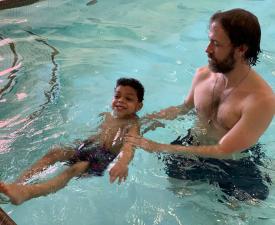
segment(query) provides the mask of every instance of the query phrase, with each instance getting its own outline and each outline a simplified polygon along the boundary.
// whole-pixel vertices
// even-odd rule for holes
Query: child
[[[74,149],[69,147],[55,147],[29,169],[22,174],[13,184],[7,184],[0,181],[0,192],[8,197],[12,203],[18,205],[29,199],[55,192],[64,187],[72,177],[78,176],[86,172],[96,175],[102,175],[107,166],[117,157],[118,159],[109,172],[110,178],[110,182],[114,182],[117,178],[119,182],[125,180],[128,174],[128,165],[134,154],[134,150],[131,145],[122,143],[123,135],[126,133],[135,135],[139,133],[139,129],[138,118],[136,114],[143,106],[142,102],[144,94],[144,88],[140,82],[132,78],[120,78],[117,81],[112,102],[112,113],[103,113],[104,121],[101,125],[98,133],[85,141],[81,145]],[[21,184],[37,173],[58,161],[67,161],[70,166],[57,176],[45,182],[34,184]]]

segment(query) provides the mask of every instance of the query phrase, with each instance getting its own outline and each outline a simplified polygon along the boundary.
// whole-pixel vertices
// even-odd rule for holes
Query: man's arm
[[[198,69],[196,73],[192,82],[191,90],[189,92],[183,103],[177,106],[172,106],[155,113],[145,115],[141,120],[141,124],[145,127],[142,133],[144,134],[145,133],[151,130],[155,130],[158,127],[164,127],[164,124],[157,120],[159,119],[172,120],[173,120],[177,118],[179,116],[187,114],[190,110],[194,108],[194,91],[195,87],[201,78],[200,77],[201,69]]]
[[[236,152],[240,152],[250,147],[256,143],[260,137],[265,131],[272,120],[275,111],[274,106],[274,96],[269,97],[271,98],[262,99],[258,101],[253,100],[244,110],[240,119],[234,126],[234,127],[225,134],[221,139],[218,144],[214,145],[204,146],[183,146],[179,145],[163,144],[157,143],[147,139],[141,137],[137,137],[127,136],[126,141],[136,146],[144,149],[150,152],[164,152],[186,154],[190,154],[198,156],[216,158],[227,158]]]
[[[192,85],[190,91],[185,99],[184,103],[181,104],[177,106],[172,106],[155,113],[150,114],[146,115],[143,119],[161,119],[172,120],[181,115],[183,115],[189,112],[194,106],[194,88],[196,84],[196,79],[193,79]]]
[[[224,149],[229,152],[236,152],[241,151],[250,147],[255,144],[268,127],[272,120],[274,115],[275,109],[275,99],[273,94],[268,96],[262,96],[256,99],[251,99],[247,101],[242,111],[242,115],[240,119],[224,137],[220,140],[219,144],[223,146],[228,146]]]
[[[134,146],[129,143],[125,143],[125,141],[122,146],[121,150],[117,158],[117,160],[115,164],[112,167],[109,172],[110,178],[110,182],[113,183],[118,177],[118,182],[120,183],[123,181],[125,181],[128,175],[128,166],[134,156]],[[138,124],[134,124],[129,130],[127,133],[127,134],[137,136],[135,135],[139,135],[139,126]]]
[[[141,124],[142,124],[144,128],[142,132],[143,135],[149,131],[152,131],[160,127],[165,127],[165,124],[159,121],[158,119],[161,119],[172,120],[176,118],[181,115],[183,115],[190,111],[190,109],[184,102],[182,105],[174,106],[164,109],[159,112],[153,113],[154,114],[149,114],[145,116],[141,119]]]
[[[190,111],[191,107],[185,102],[183,104],[176,106],[172,106],[155,113],[149,114],[144,117],[144,119],[161,119],[172,120],[181,115],[183,115]]]

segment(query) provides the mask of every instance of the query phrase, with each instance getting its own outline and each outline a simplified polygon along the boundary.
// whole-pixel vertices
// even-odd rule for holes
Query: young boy
[[[144,89],[141,83],[135,79],[131,78],[120,78],[117,81],[112,102],[112,113],[103,113],[104,121],[101,125],[98,134],[95,135],[84,141],[81,145],[74,149],[69,147],[55,147],[29,169],[24,172],[13,184],[7,184],[0,181],[0,192],[8,197],[12,203],[18,205],[29,199],[55,192],[64,187],[72,177],[78,176],[86,172],[101,176],[109,164],[117,157],[117,161],[109,172],[110,178],[110,182],[114,182],[117,178],[119,182],[125,180],[128,174],[128,165],[133,157],[134,151],[131,145],[122,143],[123,136],[127,133],[135,135],[139,133],[139,129],[138,118],[136,114],[143,106],[142,102],[144,94]],[[70,166],[57,176],[44,182],[35,184],[21,184],[38,172],[40,172],[50,165],[58,161],[67,161]]]

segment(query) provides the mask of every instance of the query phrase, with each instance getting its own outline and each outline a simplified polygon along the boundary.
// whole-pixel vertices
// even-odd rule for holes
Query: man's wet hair
[[[142,84],[137,79],[131,78],[121,77],[123,78],[119,78],[116,83],[116,89],[119,86],[129,86],[136,90],[137,96],[139,102],[142,102],[144,98],[144,88]]]
[[[247,61],[250,65],[255,65],[258,61],[258,55],[261,51],[260,47],[261,35],[261,30],[260,25],[256,16],[250,12],[243,9],[232,9],[224,12],[220,11],[216,12],[210,19],[210,26],[214,21],[220,23],[227,34],[232,43],[234,47],[238,47],[245,44],[248,48],[244,56]]]

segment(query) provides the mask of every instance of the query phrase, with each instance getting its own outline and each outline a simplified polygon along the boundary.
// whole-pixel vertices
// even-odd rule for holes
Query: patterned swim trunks
[[[90,166],[87,172],[90,174],[98,176],[103,176],[103,174],[106,169],[111,162],[116,158],[117,154],[111,152],[107,149],[96,144],[92,142],[84,141],[79,147],[75,149],[75,154],[73,158],[69,161],[69,164],[73,164],[80,161],[88,161],[90,162]]]

